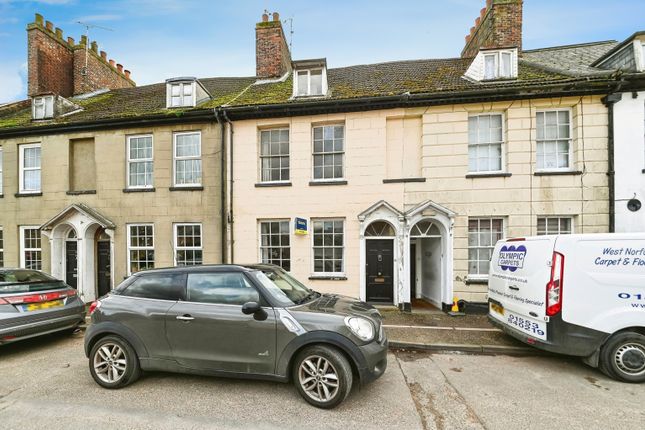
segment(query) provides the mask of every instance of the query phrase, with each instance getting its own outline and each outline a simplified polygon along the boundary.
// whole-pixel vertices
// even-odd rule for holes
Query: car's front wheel
[[[351,390],[353,379],[352,370],[350,364],[346,358],[338,349],[324,345],[315,345],[305,349],[298,354],[293,369],[293,381],[298,391],[305,400],[316,407],[327,409],[334,408],[344,400]]]
[[[89,364],[90,372],[94,380],[101,386],[112,389],[125,387],[138,379],[140,375],[140,368],[138,359],[134,350],[130,344],[119,336],[107,336],[98,340],[92,348],[90,353]]]
[[[601,360],[600,367],[604,373],[613,378],[627,382],[645,382],[645,336],[635,332],[622,332],[611,337],[603,347],[601,351]]]

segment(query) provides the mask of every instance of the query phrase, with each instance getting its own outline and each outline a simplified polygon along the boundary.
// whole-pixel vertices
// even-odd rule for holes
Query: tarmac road
[[[53,335],[0,347],[0,429],[86,429],[90,428],[149,429],[253,428],[264,429],[441,429],[480,428],[497,429],[520,428],[598,428],[641,429],[645,420],[645,385],[622,384],[611,380],[574,359],[547,356],[523,357],[398,352],[390,354],[388,369],[383,377],[360,390],[355,390],[341,406],[331,411],[318,410],[305,403],[291,385],[277,383],[158,373],[148,373],[132,386],[119,390],[103,390],[92,380],[82,348],[82,333],[71,335]]]

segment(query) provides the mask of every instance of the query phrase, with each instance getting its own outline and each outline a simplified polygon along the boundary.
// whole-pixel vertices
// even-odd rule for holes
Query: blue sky
[[[405,59],[457,57],[463,46],[464,38],[486,0],[270,0],[94,0],[0,0],[0,102],[24,98],[26,91],[26,27],[37,11],[78,41],[84,29],[77,21],[91,22],[114,30],[93,29],[89,38],[98,41],[100,49],[132,71],[132,77],[139,85],[157,82],[176,76],[251,76],[255,70],[254,24],[259,20],[263,10],[278,11],[283,19],[293,18],[293,59],[326,57],[330,67]],[[610,39],[622,40],[638,30],[645,30],[645,0],[524,0],[524,49]]]

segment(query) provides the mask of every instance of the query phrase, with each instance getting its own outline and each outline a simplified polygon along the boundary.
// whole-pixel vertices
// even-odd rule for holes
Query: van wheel
[[[347,396],[351,390],[353,379],[352,370],[350,364],[343,354],[335,348],[322,345],[316,345],[307,348],[298,354],[293,367],[292,379],[300,395],[309,403],[319,408],[332,409],[342,402]]]
[[[635,332],[624,332],[613,335],[602,348],[600,368],[604,373],[613,378],[623,381],[636,383],[645,381],[645,336]]]
[[[102,338],[92,347],[89,358],[89,364],[90,372],[94,380],[104,388],[115,389],[124,387],[132,383],[138,379],[141,373],[138,357],[130,344],[122,338],[118,336],[107,336]]]

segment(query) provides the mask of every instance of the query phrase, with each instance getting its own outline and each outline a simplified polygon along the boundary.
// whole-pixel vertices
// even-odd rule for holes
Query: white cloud
[[[25,91],[23,78],[20,76],[24,65],[10,65],[0,64],[0,80],[3,84],[0,87],[0,103],[9,102],[18,100],[24,97]]]

